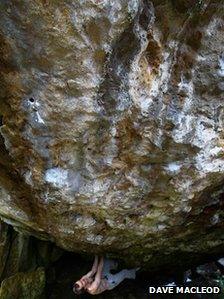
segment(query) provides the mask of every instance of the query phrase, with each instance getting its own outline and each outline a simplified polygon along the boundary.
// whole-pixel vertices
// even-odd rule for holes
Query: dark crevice
[[[39,240],[33,237],[20,235],[9,226],[8,233],[8,242],[10,242],[8,252],[6,259],[4,275],[1,277],[1,281],[17,273],[35,271],[40,267],[44,267],[46,275],[46,281],[43,293],[42,299],[55,299],[92,298],[92,295],[85,293],[80,296],[73,294],[72,287],[75,281],[88,272],[91,268],[94,257],[89,255],[82,255],[66,251],[59,248],[54,243]],[[223,256],[213,253],[209,255],[202,255],[197,263],[187,264],[189,259],[186,259],[186,265],[181,264],[177,267],[157,268],[150,272],[139,270],[135,280],[126,280],[113,290],[105,292],[96,296],[96,298],[105,299],[123,299],[127,298],[138,299],[147,299],[149,295],[147,290],[151,286],[162,286],[174,282],[179,286],[191,286],[185,282],[186,276],[186,270],[191,269],[190,277],[193,281],[193,285],[198,285],[209,286],[214,285],[213,278],[218,279],[217,273],[224,273],[224,268],[216,261]],[[209,269],[209,274],[205,276],[198,274],[197,267],[206,263],[204,270]],[[166,298],[179,299],[179,295],[170,297],[153,294],[149,298],[156,299]],[[12,290],[8,290],[10,294],[14,289],[18,288],[18,282],[15,278],[13,286],[11,286]],[[177,266],[179,259],[184,261],[184,257],[180,254],[180,258],[176,256]],[[203,299],[219,298],[213,297],[210,293],[208,297],[204,296]],[[118,271],[123,269],[125,265],[119,264]],[[154,252],[155,258],[159,258],[158,253]],[[191,295],[191,299],[199,297]]]
[[[96,298],[105,299],[123,299],[127,298],[140,299],[138,298],[144,299],[148,298],[148,286],[162,286],[175,281],[177,285],[189,285],[184,283],[186,276],[185,271],[190,269],[192,270],[191,279],[195,280],[194,285],[201,284],[205,286],[211,283],[211,278],[199,275],[196,271],[198,264],[194,264],[192,267],[184,269],[182,268],[177,269],[171,268],[164,270],[159,269],[153,272],[141,271],[138,272],[135,280],[125,280],[113,290],[105,292],[97,296]],[[88,272],[92,265],[93,257],[87,257],[65,251],[62,256],[54,263],[49,266],[47,272],[47,281],[46,292],[47,298],[54,299],[60,299],[84,298],[82,299],[92,298],[92,295],[85,293],[80,296],[73,294],[72,289],[73,283],[83,275]],[[216,259],[220,258],[220,256],[213,256],[213,258],[206,256],[204,256],[204,263],[208,263],[211,270],[214,265],[213,262],[217,264],[215,260]],[[149,296],[152,299],[170,298],[175,299],[179,299],[179,295],[171,295],[171,297],[160,295],[153,294]],[[206,299],[217,298],[210,295],[202,298]],[[197,296],[191,295],[191,299],[199,297]],[[222,267],[218,265],[216,271]],[[118,270],[119,272],[122,268],[120,266]],[[216,275],[214,271],[211,275]],[[184,294],[183,297],[185,299]]]
[[[10,252],[12,244],[11,239],[11,235],[12,227],[8,227],[5,223],[1,223],[1,227],[0,227],[2,230],[2,226],[3,224],[5,228],[3,229],[3,233],[6,227],[7,227],[6,237],[7,239],[5,246],[7,246],[6,254],[4,258],[5,258],[4,264],[3,265],[3,269],[1,269],[0,283],[2,281],[5,276],[6,269],[7,263],[8,259],[9,261]],[[0,258],[1,259],[3,260],[1,255]],[[1,244],[1,240],[0,238],[0,242]],[[1,233],[0,236],[1,238]]]
[[[7,254],[5,260],[4,269],[0,278],[0,281],[4,279],[3,278],[7,277],[8,267],[8,265],[9,261],[12,248],[13,244],[13,228],[10,226],[8,226],[7,237],[9,246],[8,247]]]

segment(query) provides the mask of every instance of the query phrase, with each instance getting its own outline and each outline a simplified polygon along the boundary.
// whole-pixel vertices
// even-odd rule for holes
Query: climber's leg
[[[103,277],[108,274],[109,274],[111,270],[113,270],[117,269],[118,263],[115,261],[111,259],[106,259],[105,257],[104,261],[104,265],[103,268],[102,277]]]
[[[133,269],[129,270],[125,269],[116,274],[110,274],[110,273],[106,275],[107,281],[108,279],[109,288],[110,290],[114,288],[118,285],[125,279],[135,279],[136,275],[136,273],[137,269]]]

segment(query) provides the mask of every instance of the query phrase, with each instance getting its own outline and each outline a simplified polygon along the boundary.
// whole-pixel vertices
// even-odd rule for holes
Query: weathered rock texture
[[[108,253],[121,258],[132,264],[136,262],[150,266],[168,265],[197,257],[201,254],[218,253],[224,249],[223,215],[224,173],[223,125],[224,119],[223,93],[224,89],[224,22],[224,2],[219,0],[153,0],[104,0],[60,1],[13,0],[0,2],[1,120],[1,136],[0,214],[3,219],[21,231],[26,231],[40,238],[51,240],[67,250]]]
[[[43,291],[45,286],[45,273],[43,269],[42,268],[38,268],[37,270],[32,272],[26,273],[18,273],[15,275],[3,281],[0,290],[0,298],[3,299],[13,299],[11,298],[20,299],[38,299],[45,298],[44,295]]]
[[[14,231],[11,227],[4,223],[0,222],[0,299],[40,299],[45,298],[45,272],[62,256],[63,251],[50,242],[42,241]],[[55,278],[51,274],[51,277],[47,277],[48,283]]]

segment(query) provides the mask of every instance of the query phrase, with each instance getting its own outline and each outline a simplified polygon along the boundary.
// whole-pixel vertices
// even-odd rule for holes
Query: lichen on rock
[[[1,285],[0,292],[0,298],[5,299],[13,298],[26,299],[41,299],[44,294],[45,280],[45,273],[43,268],[40,268],[35,271],[27,273],[18,273],[4,280],[3,281]]]

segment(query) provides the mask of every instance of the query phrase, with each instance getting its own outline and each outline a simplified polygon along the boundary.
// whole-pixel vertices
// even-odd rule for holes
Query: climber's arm
[[[91,277],[94,276],[97,271],[98,267],[98,256],[95,256],[94,262],[92,267],[91,271],[89,271],[86,275],[87,277]]]
[[[103,267],[104,263],[104,259],[105,258],[101,257],[100,262],[99,262],[97,270],[94,281],[91,283],[90,287],[87,288],[89,289],[87,289],[89,293],[94,294],[97,290],[101,282],[102,276]]]
[[[92,267],[91,271],[88,272],[88,273],[81,277],[81,279],[75,282],[74,287],[75,289],[80,290],[84,288],[87,288],[85,287],[93,282],[93,278],[96,272],[97,272],[98,266],[98,256],[95,256],[94,262]]]

